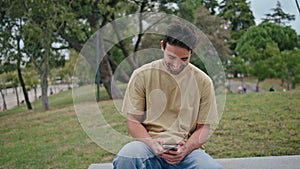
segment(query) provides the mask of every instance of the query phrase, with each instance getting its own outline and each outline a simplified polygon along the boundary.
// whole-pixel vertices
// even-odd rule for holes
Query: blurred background
[[[32,109],[31,100],[41,99],[44,110],[49,110],[48,95],[72,88],[73,72],[77,57],[85,42],[99,29],[108,23],[123,16],[135,13],[156,12],[162,12],[175,15],[187,20],[202,30],[213,44],[221,59],[228,80],[227,87],[229,92],[242,92],[253,91],[264,91],[260,87],[260,83],[270,78],[276,84],[268,86],[280,90],[287,90],[296,89],[300,81],[300,56],[299,49],[300,45],[299,28],[295,23],[299,23],[299,8],[297,0],[293,1],[271,1],[267,5],[265,1],[227,0],[220,1],[214,0],[195,0],[185,1],[179,0],[175,1],[161,0],[156,1],[140,0],[125,1],[121,0],[103,1],[88,0],[80,1],[10,1],[1,1],[0,64],[1,111],[22,104],[26,104],[28,109]],[[102,61],[107,66],[100,66],[98,70],[106,73],[95,77],[95,81],[100,86],[104,81],[104,86],[111,98],[111,90],[106,86],[110,86],[111,77],[117,65],[132,53],[145,48],[159,47],[159,36],[146,34],[140,34],[121,41],[111,49],[107,55]],[[201,60],[194,58],[191,63],[205,70]],[[128,81],[130,75],[128,71],[122,69],[124,82]],[[133,69],[138,67],[133,59],[130,65]],[[78,83],[84,84],[93,83],[91,79]],[[118,37],[118,30],[114,30],[114,35]],[[252,84],[246,84],[248,78]],[[110,40],[102,38],[105,42]],[[140,22],[142,28],[142,16]]]

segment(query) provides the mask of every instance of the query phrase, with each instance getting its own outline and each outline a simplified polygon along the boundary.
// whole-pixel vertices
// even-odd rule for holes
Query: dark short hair
[[[163,38],[163,47],[165,48],[167,43],[171,45],[178,46],[182,47],[188,50],[192,51],[195,46],[197,42],[197,38],[194,30],[191,26],[185,23],[177,21],[174,22],[168,26]]]

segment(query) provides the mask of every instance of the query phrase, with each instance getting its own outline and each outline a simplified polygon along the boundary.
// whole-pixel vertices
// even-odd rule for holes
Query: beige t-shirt
[[[218,124],[218,116],[215,95],[213,85],[211,79],[202,71],[191,64],[188,64],[179,74],[175,75],[169,73],[163,64],[162,58],[161,59],[145,65],[135,70],[128,84],[124,99],[122,111],[127,114],[143,115],[143,119],[142,123],[150,135],[152,137],[164,140],[169,144],[176,144],[177,141],[183,140],[187,140],[196,128],[196,124]]]

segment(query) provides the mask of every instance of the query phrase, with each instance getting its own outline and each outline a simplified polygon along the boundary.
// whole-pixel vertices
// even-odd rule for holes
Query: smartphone
[[[176,151],[178,150],[178,146],[176,145],[162,145],[163,149],[167,150],[171,150]]]

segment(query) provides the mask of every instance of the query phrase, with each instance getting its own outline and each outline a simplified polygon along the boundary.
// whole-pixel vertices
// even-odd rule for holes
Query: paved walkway
[[[247,89],[246,90],[246,93],[255,92],[256,92],[256,85],[255,83],[251,83],[239,81],[235,80],[227,79],[226,83],[226,87],[228,87],[229,88],[231,92],[236,93],[244,93],[243,88]],[[260,88],[259,89],[260,92],[264,90]]]
[[[246,92],[255,92],[256,90],[256,84],[243,82],[235,80],[230,80],[228,79],[226,83],[226,86],[231,89],[229,90],[234,93],[239,93],[239,87],[243,87],[242,86],[246,88]],[[10,88],[4,90],[6,105],[7,105],[7,109],[10,109],[16,106],[17,106],[17,102],[16,95],[14,89]],[[48,93],[50,96],[50,92],[52,89],[53,94],[59,93],[60,91],[69,89],[68,88],[68,85],[64,84],[59,84],[61,85],[53,85],[48,87]],[[19,86],[18,90],[19,100],[21,102],[23,101],[24,103],[24,98],[23,93],[21,88]],[[29,90],[28,93],[30,101],[34,101],[36,98],[35,99],[35,94],[33,90]],[[0,112],[3,111],[3,100],[1,96],[0,97]],[[39,86],[37,89],[37,96],[38,98],[41,94],[41,90]],[[262,91],[262,89],[259,90]]]
[[[300,169],[300,155],[296,155],[292,156],[279,156],[259,157],[238,158],[231,158],[217,159],[218,162],[226,169]],[[102,164],[92,164],[87,168],[90,169],[112,169],[112,164],[110,163],[104,163]]]
[[[17,107],[17,102],[15,90],[13,88],[9,88],[4,90],[3,91],[3,92],[5,96],[5,100],[7,107],[8,110],[14,108],[16,105]],[[68,90],[68,85],[66,84],[62,84],[58,85],[52,85],[48,87],[48,95],[52,94],[51,93],[55,94],[60,92],[63,91]],[[36,96],[33,89],[29,91],[28,92],[29,99],[31,102],[35,100],[36,98],[34,97],[37,97],[37,100],[41,95],[41,89],[38,85]],[[24,102],[24,96],[21,87],[18,87],[18,91],[19,99],[20,102]],[[1,95],[0,96],[0,112],[3,111],[3,99]]]

